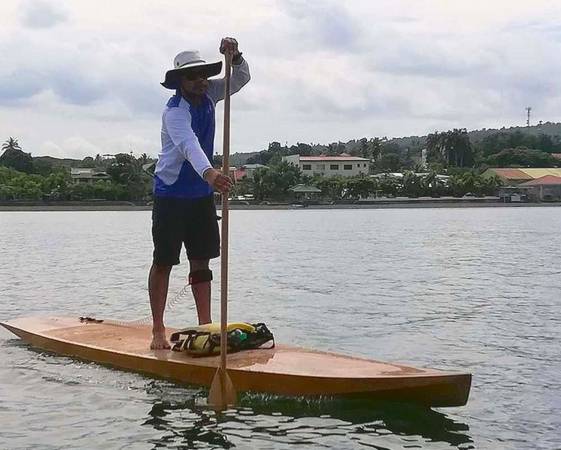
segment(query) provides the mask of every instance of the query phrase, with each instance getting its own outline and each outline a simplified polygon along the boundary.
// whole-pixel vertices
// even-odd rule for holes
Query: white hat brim
[[[176,89],[180,86],[178,84],[178,79],[180,74],[185,73],[193,69],[199,69],[204,68],[208,78],[219,75],[222,70],[222,62],[211,63],[201,62],[185,65],[185,66],[170,70],[166,72],[165,80],[160,84],[168,89]]]

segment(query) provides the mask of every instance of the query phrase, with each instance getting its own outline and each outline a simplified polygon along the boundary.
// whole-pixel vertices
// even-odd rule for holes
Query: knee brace
[[[193,285],[205,282],[210,282],[213,278],[212,271],[208,269],[204,269],[200,270],[197,270],[189,273],[189,275],[188,280],[190,285]]]

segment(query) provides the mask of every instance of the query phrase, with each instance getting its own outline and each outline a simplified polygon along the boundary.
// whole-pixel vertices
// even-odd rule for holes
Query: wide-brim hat
[[[206,61],[202,59],[198,51],[185,51],[178,54],[174,59],[174,68],[166,72],[165,79],[161,84],[166,88],[171,89],[178,89],[180,76],[189,71],[195,69],[198,71],[203,71],[207,78],[209,78],[220,74],[222,67],[222,62],[207,63]]]

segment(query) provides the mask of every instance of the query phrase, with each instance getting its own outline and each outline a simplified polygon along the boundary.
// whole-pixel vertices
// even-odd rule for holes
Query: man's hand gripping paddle
[[[220,365],[213,379],[210,389],[208,399],[208,404],[216,410],[221,411],[236,403],[237,395],[232,382],[227,372],[227,304],[228,282],[228,233],[229,229],[228,192],[222,194],[221,251],[221,329],[220,352]],[[225,53],[225,86],[224,109],[223,154],[223,175],[229,176],[230,117],[230,83],[232,56],[232,51],[227,50]]]

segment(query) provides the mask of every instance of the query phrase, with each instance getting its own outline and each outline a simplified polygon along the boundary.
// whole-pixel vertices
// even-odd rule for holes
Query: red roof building
[[[519,169],[513,168],[491,168],[484,173],[498,176],[500,178],[505,182],[512,182],[517,184],[526,181],[532,180],[533,177]]]
[[[561,177],[551,175],[547,175],[521,184],[520,183],[519,188],[526,189],[528,193],[528,198],[542,201],[561,201]]]
[[[561,185],[561,177],[559,177],[551,175],[547,175],[542,177],[520,184],[522,185],[519,186],[554,186]]]

